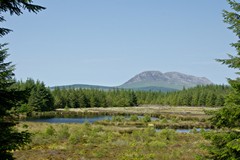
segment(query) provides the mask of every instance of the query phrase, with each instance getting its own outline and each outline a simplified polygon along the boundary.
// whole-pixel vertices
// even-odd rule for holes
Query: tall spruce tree
[[[18,91],[11,86],[15,83],[14,78],[14,66],[9,62],[5,62],[8,55],[7,53],[6,44],[0,44],[0,159],[6,159],[10,160],[13,159],[12,151],[18,149],[25,144],[29,142],[30,138],[30,134],[28,132],[24,131],[21,132],[16,130],[14,127],[17,123],[17,114],[14,110],[18,103],[23,98],[22,95],[23,95],[21,91]],[[10,15],[21,15],[25,9],[31,12],[37,13],[45,8],[43,7],[32,4],[32,0],[0,0],[0,22],[6,21],[2,13],[10,13]],[[0,37],[2,37],[10,32],[11,30],[7,28],[0,27]]]
[[[49,111],[54,110],[54,101],[53,97],[49,88],[46,88],[44,83],[39,81],[37,81],[35,85],[31,91],[30,94],[28,101],[28,105],[32,108],[33,111],[38,111],[40,112],[45,111]]]
[[[29,138],[30,134],[29,133],[25,131],[19,132],[13,128],[17,123],[16,116],[16,115],[13,109],[17,106],[17,104],[23,97],[22,98],[23,93],[22,91],[18,91],[11,87],[15,82],[13,78],[14,74],[13,75],[14,66],[9,62],[4,62],[8,55],[7,54],[7,49],[3,49],[4,45],[1,45],[0,48],[0,158],[3,159],[13,159],[10,151],[17,149],[28,142],[29,142]]]
[[[210,155],[208,158],[212,159],[221,160],[239,160],[240,158],[240,78],[233,79],[227,79],[232,89],[228,96],[226,98],[224,107],[217,111],[213,116],[211,120],[213,125],[221,129],[216,132],[211,132],[210,134],[206,134],[206,138],[211,140],[211,144],[208,148]],[[239,39],[240,37],[240,14],[239,16],[240,8],[240,3],[233,0],[227,0],[231,7],[233,11],[228,11],[224,10],[223,12],[224,22],[230,25],[228,28],[234,32]],[[224,64],[228,65],[229,68],[240,69],[240,39],[235,43],[233,43],[230,45],[236,49],[237,55],[228,55],[230,59],[218,59],[218,61]],[[240,71],[235,74],[240,74]]]

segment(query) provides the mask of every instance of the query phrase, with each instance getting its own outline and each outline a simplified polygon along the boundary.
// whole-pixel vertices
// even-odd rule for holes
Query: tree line
[[[17,111],[21,113],[21,112],[30,113],[34,111],[40,111],[38,112],[45,111],[50,111],[55,109],[54,106],[54,98],[52,94],[50,89],[47,87],[46,87],[44,83],[39,81],[34,81],[33,79],[29,79],[24,82],[22,81],[16,82],[12,87],[18,90],[23,91],[22,94],[22,98],[18,105],[17,110]]]
[[[193,88],[185,89],[179,91],[164,93],[166,92],[146,91],[137,91],[121,89],[106,90],[92,89],[71,89],[67,88],[63,89],[57,88],[51,90],[42,82],[29,79],[25,82],[20,81],[13,86],[19,90],[24,90],[24,97],[20,103],[18,110],[20,112],[25,112],[30,113],[33,111],[50,111],[59,108],[79,108],[102,107],[124,107],[144,105],[149,105],[147,104],[156,105],[185,106],[199,106],[216,107],[224,105],[224,99],[225,95],[229,92],[230,88],[224,85],[216,85],[198,86]]]
[[[121,107],[136,106],[140,105],[149,104],[179,106],[206,106],[210,107],[219,106],[224,106],[224,99],[225,95],[229,92],[230,88],[224,85],[208,85],[206,86],[198,86],[193,88],[185,89],[180,91],[164,93],[164,92],[139,91],[127,90],[120,89],[108,90],[108,91],[93,89],[62,89],[56,88],[52,92],[54,99],[54,108],[76,108],[99,107]]]

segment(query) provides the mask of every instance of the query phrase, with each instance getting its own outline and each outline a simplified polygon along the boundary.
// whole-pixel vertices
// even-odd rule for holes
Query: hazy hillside
[[[169,92],[183,89],[184,87],[187,88],[193,87],[198,85],[202,85],[213,84],[211,81],[204,77],[198,77],[177,72],[172,72],[162,73],[159,71],[146,71],[139,74],[138,74],[129,80],[125,83],[119,86],[113,87],[95,85],[77,84],[71,85],[67,85],[51,87],[53,89],[57,87],[60,88],[73,88],[92,89],[109,90],[118,88],[121,89],[129,89],[147,91],[151,90],[152,91],[156,91]]]
[[[179,90],[184,88],[182,87],[188,88],[193,87],[198,85],[202,85],[213,84],[211,81],[204,77],[198,77],[177,72],[171,72],[163,73],[159,71],[146,71],[139,74],[138,74],[119,87],[124,88],[131,88],[131,89],[135,88],[156,87],[160,87],[173,89],[177,89]]]
[[[55,86],[50,88],[52,89],[56,88],[65,89],[94,89],[107,90],[116,88],[118,87],[110,87],[106,86],[94,85],[80,84],[74,84],[73,85],[69,85]]]

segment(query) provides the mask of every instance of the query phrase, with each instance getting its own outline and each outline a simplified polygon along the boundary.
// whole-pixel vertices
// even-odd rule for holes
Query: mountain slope
[[[119,86],[113,87],[94,85],[80,84],[68,85],[51,87],[51,89],[57,88],[64,89],[62,88],[69,89],[97,89],[101,90],[122,89],[130,89],[135,90],[150,91],[156,91],[169,92],[183,89],[184,87],[187,88],[193,87],[198,85],[202,85],[213,84],[211,81],[204,77],[198,77],[177,72],[172,72],[162,73],[158,71],[145,71],[135,76],[129,80],[125,83]]]
[[[149,88],[158,87],[167,88],[175,90],[183,89],[184,87],[187,88],[193,87],[198,85],[202,85],[213,84],[211,81],[204,77],[198,77],[177,72],[171,72],[163,73],[159,71],[145,71],[135,76],[129,80],[125,83],[119,86],[120,88],[133,89],[138,88],[142,88],[151,87]]]

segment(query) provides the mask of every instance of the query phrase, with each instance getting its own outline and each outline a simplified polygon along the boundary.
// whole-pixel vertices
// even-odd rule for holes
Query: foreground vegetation
[[[92,124],[88,123],[80,124],[57,124],[30,122],[22,122],[17,126],[21,130],[28,130],[32,135],[32,142],[21,150],[14,152],[14,156],[19,160],[24,159],[72,159],[97,159],[110,160],[114,159],[119,160],[143,160],[160,159],[169,160],[176,159],[189,160],[198,158],[201,155],[207,156],[207,151],[200,146],[209,145],[209,141],[204,140],[202,134],[209,132],[202,130],[199,133],[195,128],[210,128],[208,120],[209,116],[205,114],[205,110],[210,111],[216,110],[216,108],[192,107],[180,107],[158,106],[143,106],[139,107],[125,107],[103,108],[64,109],[58,110],[59,115],[70,117],[74,114],[79,116],[88,115],[113,115],[112,119],[99,121]],[[181,133],[174,131],[181,128],[190,128],[193,130],[189,133]],[[127,117],[123,115],[129,115]]]
[[[18,128],[22,130],[28,129],[32,134],[32,142],[27,146],[21,150],[14,152],[14,156],[19,160],[24,159],[34,160],[41,159],[53,159],[57,160],[64,159],[99,159],[110,160],[114,159],[121,160],[139,160],[162,159],[168,160],[175,159],[189,159],[187,160],[195,159],[197,155],[203,155],[208,154],[200,148],[200,144],[208,144],[208,142],[203,140],[201,134],[196,132],[192,133],[178,133],[171,129],[162,129],[161,131],[157,131],[153,128],[149,127],[142,129],[134,128],[132,132],[128,132],[128,128],[98,125],[86,123],[84,124],[58,124],[36,123],[27,122],[18,124]]]

